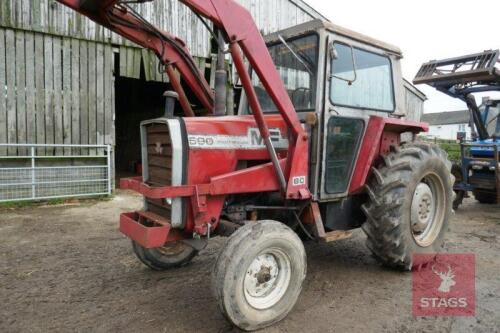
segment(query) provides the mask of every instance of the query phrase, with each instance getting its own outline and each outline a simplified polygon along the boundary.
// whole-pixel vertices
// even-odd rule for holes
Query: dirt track
[[[224,240],[217,239],[187,267],[163,273],[152,272],[141,265],[133,255],[129,241],[117,232],[117,217],[120,212],[140,208],[141,198],[120,191],[113,201],[67,206],[30,208],[0,211],[0,332],[152,332],[235,332],[220,314],[211,294],[210,283],[210,272],[218,251]],[[287,319],[264,332],[420,332],[500,332],[500,206],[480,206],[471,200],[454,216],[446,247],[448,251],[456,253],[471,252],[477,254],[477,318],[412,318],[411,275],[390,271],[379,266],[364,246],[364,235],[359,231],[352,239],[328,245],[308,244],[308,275],[300,301]]]

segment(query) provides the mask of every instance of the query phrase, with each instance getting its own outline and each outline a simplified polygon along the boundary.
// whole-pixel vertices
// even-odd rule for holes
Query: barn
[[[139,121],[162,116],[164,105],[163,92],[169,89],[168,79],[158,71],[158,62],[153,55],[77,14],[53,0],[1,0],[0,6],[0,106],[0,201],[103,194],[110,193],[116,173],[125,174],[135,171],[140,154]],[[158,0],[137,7],[141,15],[154,24],[186,41],[200,68],[213,86],[215,77],[215,56],[209,33],[200,20],[187,7],[175,0]],[[263,34],[269,33],[315,19],[324,17],[301,0],[237,0],[250,10]],[[417,96],[417,111],[421,106],[421,99]]]

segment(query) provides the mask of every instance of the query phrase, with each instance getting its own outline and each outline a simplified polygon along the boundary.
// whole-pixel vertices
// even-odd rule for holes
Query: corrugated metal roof
[[[465,124],[469,123],[470,118],[469,111],[465,110],[466,111],[456,111],[450,112],[432,113],[424,114],[422,117],[422,121],[428,123],[431,125],[444,125],[461,124]]]

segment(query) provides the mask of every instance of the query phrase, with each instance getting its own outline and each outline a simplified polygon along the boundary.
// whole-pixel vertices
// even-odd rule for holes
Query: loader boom
[[[287,181],[296,175],[307,175],[307,159],[303,159],[308,153],[308,138],[302,126],[263,39],[250,13],[243,7],[231,0],[179,0],[197,14],[210,20],[223,34],[225,40],[230,46],[230,51],[250,104],[251,109],[275,170],[282,191],[288,199],[307,199],[311,196],[307,185],[293,186]],[[139,16],[127,4],[117,0],[57,0],[61,3],[73,9],[126,38],[154,52],[165,66],[170,79],[175,83],[177,82],[171,66],[178,70],[186,82],[205,107],[213,114],[214,106],[214,96],[208,84],[197,68],[183,41],[154,27]],[[244,64],[243,55],[247,58],[252,68],[259,78],[289,128],[290,142],[285,170],[282,170],[271,140],[269,130],[247,69]],[[193,115],[180,84],[173,85],[180,97],[184,111],[187,116]],[[140,0],[136,3],[146,2]]]

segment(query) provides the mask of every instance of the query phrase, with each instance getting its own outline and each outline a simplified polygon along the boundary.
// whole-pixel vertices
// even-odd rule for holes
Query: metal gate
[[[111,145],[58,145],[0,144],[0,148],[10,153],[6,155],[0,155],[0,202],[43,200],[62,198],[103,196],[112,195],[111,170]]]

